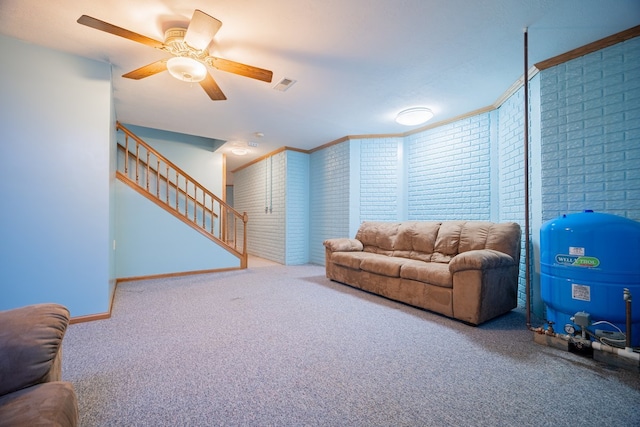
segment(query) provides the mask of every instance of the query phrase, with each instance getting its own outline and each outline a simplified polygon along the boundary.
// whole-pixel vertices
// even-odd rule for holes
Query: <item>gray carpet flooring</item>
[[[476,328],[327,280],[322,266],[282,266],[268,263],[242,271],[122,283],[117,288],[111,319],[71,325],[64,342],[63,378],[73,383],[78,395],[82,426],[600,426],[605,425],[640,426],[640,379],[638,373],[606,366],[589,358],[536,344],[525,327],[524,312],[517,310]]]

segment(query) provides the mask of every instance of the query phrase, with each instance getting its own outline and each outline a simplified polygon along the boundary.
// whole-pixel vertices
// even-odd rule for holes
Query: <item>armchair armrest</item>
[[[356,239],[346,238],[336,238],[332,239],[328,239],[323,242],[323,244],[329,251],[334,252],[347,252],[362,251],[364,248],[362,242]]]
[[[61,373],[60,351],[62,341],[69,322],[69,311],[63,306],[56,304],[37,304],[0,312],[0,396],[27,387],[44,382],[61,380]]]
[[[449,264],[449,269],[452,274],[458,272],[468,270],[483,270],[515,266],[515,260],[509,255],[495,250],[487,249],[483,249],[481,250],[473,250],[461,253],[452,258]]]

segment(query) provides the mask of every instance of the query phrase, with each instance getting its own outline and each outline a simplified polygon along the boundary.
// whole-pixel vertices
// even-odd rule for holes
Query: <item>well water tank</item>
[[[554,322],[556,331],[562,331],[564,326],[572,323],[571,317],[578,312],[590,313],[592,322],[605,321],[613,323],[626,333],[626,303],[624,299],[624,289],[628,288],[632,296],[632,347],[640,347],[640,222],[609,214],[586,211],[580,213],[563,215],[545,223],[541,228],[541,295],[547,309],[547,320]],[[603,323],[589,328],[592,332],[596,330],[615,331],[615,329]]]

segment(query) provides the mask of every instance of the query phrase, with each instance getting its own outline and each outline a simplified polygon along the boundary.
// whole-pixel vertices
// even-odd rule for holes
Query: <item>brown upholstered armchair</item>
[[[0,312],[0,427],[9,426],[34,426],[38,425],[75,426],[79,424],[77,398],[72,383],[61,381],[61,344],[69,322],[69,311],[63,306],[56,304],[38,304]]]

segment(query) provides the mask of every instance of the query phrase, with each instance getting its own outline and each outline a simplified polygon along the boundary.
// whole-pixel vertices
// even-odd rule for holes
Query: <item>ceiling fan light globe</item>
[[[419,125],[428,121],[433,117],[433,113],[430,109],[423,107],[416,107],[414,108],[410,108],[399,112],[396,118],[396,122],[402,125],[411,126]]]
[[[172,57],[167,62],[167,69],[172,76],[179,80],[187,82],[199,82],[205,79],[207,72],[206,66],[202,63],[192,58],[186,57]]]

